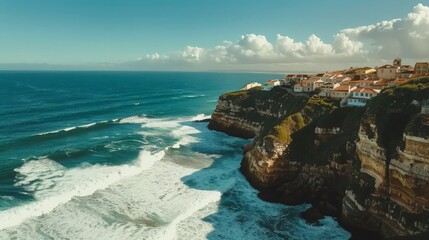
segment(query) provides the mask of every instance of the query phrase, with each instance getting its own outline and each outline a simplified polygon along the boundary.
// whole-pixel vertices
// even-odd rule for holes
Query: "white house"
[[[340,84],[338,83],[334,83],[336,84],[329,82],[325,82],[327,83],[324,83],[319,87],[321,91],[320,90],[319,96],[330,97],[332,96],[332,90],[340,86]]]
[[[308,75],[306,74],[288,74],[283,81],[283,84],[289,86],[293,83],[299,82],[308,78]]]
[[[348,99],[347,104],[349,106],[355,106],[360,107],[365,106],[368,100],[378,94],[378,92],[373,89],[369,88],[357,88],[353,90],[352,91],[352,96]]]
[[[241,90],[248,90],[255,87],[260,87],[261,85],[260,83],[256,82],[251,82],[253,83],[249,83],[244,86],[243,87]]]
[[[303,80],[302,82],[304,89],[305,92],[309,92],[313,91],[318,87],[320,87],[323,83],[324,82],[319,79],[321,78],[313,78],[311,79]]]
[[[332,83],[336,80],[333,80],[338,76],[336,75],[325,74],[321,79],[321,81],[325,82],[326,83]]]
[[[353,86],[362,87],[360,88],[368,87],[374,84],[375,82],[374,80],[370,79],[367,79],[363,80],[353,80],[348,83],[353,87]]]
[[[299,84],[295,84],[294,87],[294,92],[300,92],[298,93],[303,92],[304,88],[302,84],[298,83]]]
[[[262,86],[262,90],[268,91],[272,89],[273,87],[278,86],[280,85],[280,81],[277,79],[272,79],[274,80],[270,80],[263,84]]]
[[[308,93],[313,91],[317,88],[321,86],[323,83],[323,81],[318,78],[311,78],[313,79],[308,79],[300,81],[300,83],[295,84],[294,87],[294,92],[304,92]]]
[[[348,96],[350,92],[351,91],[357,87],[352,88],[350,85],[341,85],[333,89],[333,91],[331,93],[331,97],[333,98],[342,99]]]

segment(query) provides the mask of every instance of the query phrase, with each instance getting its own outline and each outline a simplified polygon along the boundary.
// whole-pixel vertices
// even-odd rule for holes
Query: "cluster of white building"
[[[297,93],[309,93],[317,90],[320,96],[342,99],[341,104],[347,106],[365,106],[368,100],[378,94],[383,88],[405,83],[416,77],[429,75],[429,62],[417,62],[414,67],[409,65],[401,65],[401,59],[398,58],[394,60],[392,65],[386,65],[379,67],[372,68],[368,67],[358,68],[351,68],[344,70],[311,75],[301,74],[293,74],[287,75],[281,83],[282,85],[293,86],[293,91]]]
[[[287,86],[292,87],[294,93],[308,93],[315,92],[320,96],[341,99],[341,106],[365,106],[368,100],[378,94],[382,89],[396,85],[406,83],[412,79],[421,76],[429,76],[429,62],[417,62],[414,67],[409,65],[401,65],[401,58],[395,58],[392,65],[385,65],[373,68],[369,67],[351,68],[345,70],[329,72],[317,74],[289,74],[283,80],[276,79],[270,80],[263,84],[256,82],[248,83],[241,90],[247,90],[255,87],[259,87],[263,90],[268,91],[277,86]]]
[[[263,84],[261,84],[257,82],[252,82],[245,85],[241,90],[248,90],[255,87],[261,87],[262,90],[268,91],[272,89],[272,88],[276,86],[280,86],[282,83],[283,82],[278,79],[272,79]]]

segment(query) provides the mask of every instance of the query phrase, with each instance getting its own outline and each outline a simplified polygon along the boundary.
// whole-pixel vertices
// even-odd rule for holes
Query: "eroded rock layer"
[[[429,78],[422,78],[403,85],[387,89],[369,102],[366,108],[338,108],[339,103],[326,98],[295,96],[285,89],[275,88],[268,92],[255,89],[230,93],[222,95],[208,127],[212,129],[225,132],[231,135],[255,139],[245,147],[241,170],[251,184],[261,191],[261,195],[270,200],[278,201],[290,204],[310,203],[322,213],[338,216],[349,225],[380,233],[385,237],[418,235],[429,231],[429,116],[422,113],[423,104],[429,97]]]

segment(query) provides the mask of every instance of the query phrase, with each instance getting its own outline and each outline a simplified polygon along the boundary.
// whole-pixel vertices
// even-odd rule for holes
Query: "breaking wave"
[[[122,179],[136,175],[149,168],[156,162],[164,157],[165,152],[161,151],[156,153],[151,153],[142,149],[134,164],[130,165],[110,166],[96,165],[84,166],[71,169],[67,169],[60,164],[50,159],[43,157],[37,160],[28,161],[22,166],[14,170],[18,173],[16,185],[22,187],[30,192],[34,192],[35,201],[25,205],[13,208],[0,212],[0,219],[7,219],[9,220],[0,222],[0,229],[18,225],[28,218],[35,217],[51,212],[55,208],[60,205],[68,202],[76,197],[88,196],[99,190],[107,188],[110,185]]]

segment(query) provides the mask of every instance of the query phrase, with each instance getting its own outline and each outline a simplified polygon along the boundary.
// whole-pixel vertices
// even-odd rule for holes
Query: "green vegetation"
[[[278,125],[277,125],[271,130],[269,135],[267,137],[272,139],[278,142],[288,145],[292,140],[291,135],[305,126],[304,119],[301,114],[302,113],[296,113],[294,114],[289,116],[282,122]]]
[[[237,97],[246,97],[250,94],[249,93],[257,92],[262,90],[262,87],[258,86],[259,87],[254,87],[250,89],[246,90],[242,90],[226,93],[221,96],[222,99],[229,99]]]
[[[420,137],[425,138],[429,138],[429,125],[423,124],[423,122],[428,122],[429,124],[429,116],[419,115],[417,115],[413,117],[407,125],[405,131],[406,134],[408,135]]]
[[[221,101],[228,101],[232,104],[241,108],[239,111],[228,113],[234,116],[245,120],[249,122],[258,123],[263,127],[260,132],[260,136],[266,136],[272,128],[280,123],[289,116],[294,114],[302,109],[308,101],[308,97],[304,96],[297,96],[288,93],[287,89],[275,87],[270,91],[259,91],[260,88],[254,88],[244,91],[238,91],[224,94],[220,98]]]
[[[416,101],[421,102],[429,97],[429,77],[422,77],[401,85],[386,89],[368,103],[368,114],[373,114],[375,117],[375,122],[377,127],[378,143],[386,149],[387,162],[395,153],[397,147],[401,145],[404,131],[408,123],[420,112],[420,108],[412,102]],[[409,126],[408,131],[415,132],[419,129],[417,122],[415,122]]]
[[[317,96],[312,96],[308,101],[303,109],[299,112],[288,116],[283,120],[272,128],[272,130],[268,133],[267,137],[278,142],[289,145],[292,141],[292,134],[298,131],[303,128],[308,124],[315,118],[319,117],[325,113],[330,111],[336,108],[335,104],[331,102],[326,98],[321,97]]]
[[[387,108],[394,109],[408,108],[413,100],[421,101],[429,98],[429,77],[420,77],[422,78],[417,78],[407,83],[388,88],[384,90],[370,101],[369,101],[368,105],[370,112],[375,114],[384,110]],[[414,113],[417,109],[413,109]]]
[[[311,97],[306,105],[302,111],[303,117],[304,115],[305,120],[309,122],[316,118],[317,118],[326,113],[329,112],[334,109],[338,107],[337,106],[335,102],[323,97],[318,96],[315,96]]]
[[[351,125],[350,124],[344,125],[344,121],[349,123],[353,122],[353,125],[359,124],[362,116],[365,110],[365,108],[336,108],[329,114],[323,115],[318,124],[318,127],[323,128],[332,128],[336,127],[347,128]]]
[[[347,149],[346,147],[348,142],[352,143],[356,140],[359,127],[359,118],[351,121],[351,118],[346,118],[342,123],[340,128],[342,131],[335,135],[315,135],[315,129],[318,125],[317,121],[316,121],[297,132],[292,135],[293,140],[289,146],[289,159],[296,161],[317,165],[327,165],[331,160],[335,160],[337,163],[344,164],[349,160],[356,161],[354,149]]]

